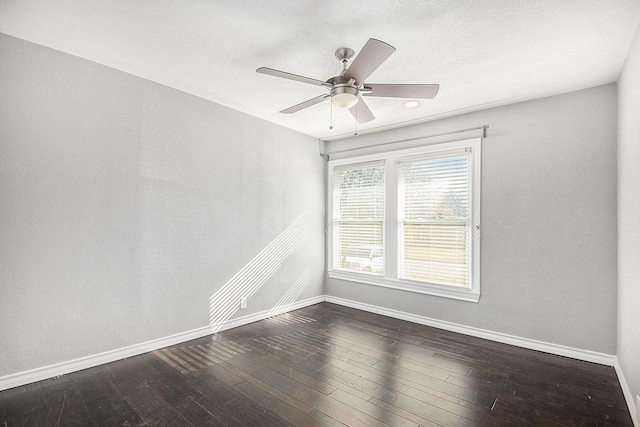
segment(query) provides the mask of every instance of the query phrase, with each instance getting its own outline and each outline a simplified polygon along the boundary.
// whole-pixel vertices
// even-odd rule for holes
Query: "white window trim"
[[[333,259],[332,255],[333,229],[331,216],[333,199],[332,194],[328,194],[327,201],[328,229],[327,254],[328,276],[332,278],[407,291],[472,302],[478,302],[480,297],[480,208],[481,172],[481,138],[475,138],[457,141],[433,144],[420,147],[339,159],[329,161],[327,177],[328,181],[327,192],[333,192],[333,169],[337,166],[362,163],[386,159],[387,167],[393,169],[391,173],[386,169],[385,182],[387,190],[392,186],[397,186],[397,172],[395,168],[395,160],[405,157],[421,154],[469,147],[472,151],[471,161],[472,187],[470,208],[471,222],[473,228],[471,242],[471,288],[457,288],[450,286],[397,279],[397,257],[385,256],[385,277],[341,270],[333,270],[332,265]],[[390,247],[397,247],[397,199],[385,204],[384,239],[385,250]],[[397,193],[394,188],[393,194]]]

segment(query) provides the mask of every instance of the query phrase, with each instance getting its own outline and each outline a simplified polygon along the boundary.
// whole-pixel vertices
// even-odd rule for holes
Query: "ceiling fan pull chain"
[[[331,130],[333,129],[332,120],[333,104],[334,103],[330,102],[330,124],[329,129]]]
[[[355,107],[356,114],[355,115],[355,129],[354,136],[358,136],[358,106],[359,102],[358,102]]]

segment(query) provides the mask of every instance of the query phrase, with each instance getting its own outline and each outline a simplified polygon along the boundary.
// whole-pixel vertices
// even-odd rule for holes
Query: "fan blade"
[[[331,97],[326,93],[325,95],[321,95],[308,100],[288,108],[281,111],[279,113],[289,114],[294,113],[317,104]]]
[[[357,121],[359,124],[367,123],[375,119],[375,117],[361,96],[358,103],[349,109],[349,110]]]
[[[297,81],[314,85],[319,86],[331,86],[331,85],[323,81],[290,73],[285,72],[265,67],[261,67],[256,70],[256,72],[264,74],[287,79]]]
[[[365,89],[369,88],[372,92],[365,92],[361,94],[364,96],[387,97],[406,98],[433,99],[437,94],[439,90],[439,84],[366,84]]]
[[[344,75],[349,78],[354,78],[358,85],[362,84],[396,49],[392,46],[376,39],[370,38],[353,61]]]

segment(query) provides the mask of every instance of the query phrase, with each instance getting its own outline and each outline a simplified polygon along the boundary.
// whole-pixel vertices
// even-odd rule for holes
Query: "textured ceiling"
[[[333,56],[336,48],[349,47],[358,52],[370,36],[382,40],[398,49],[367,81],[371,83],[439,83],[440,91],[435,99],[422,101],[418,108],[404,109],[402,99],[366,98],[376,120],[358,128],[362,133],[590,87],[616,81],[640,21],[640,0],[470,0],[466,1],[418,0],[382,0],[326,2],[315,0],[268,1],[222,0],[47,0],[0,0],[0,32],[42,45],[154,81],[322,139],[334,139],[352,135],[356,124],[349,111],[333,109],[333,130],[329,129],[331,109],[328,101],[291,115],[278,114],[280,110],[326,92],[323,88],[255,73],[261,65],[322,80],[340,73],[340,65]]]

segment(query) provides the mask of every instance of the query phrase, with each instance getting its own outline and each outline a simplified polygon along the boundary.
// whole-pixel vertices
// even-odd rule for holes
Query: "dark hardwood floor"
[[[283,315],[178,345],[60,377],[0,392],[0,427],[25,426],[341,426],[512,426],[631,426],[632,422],[613,368],[524,349],[436,329],[327,303],[323,303]]]

